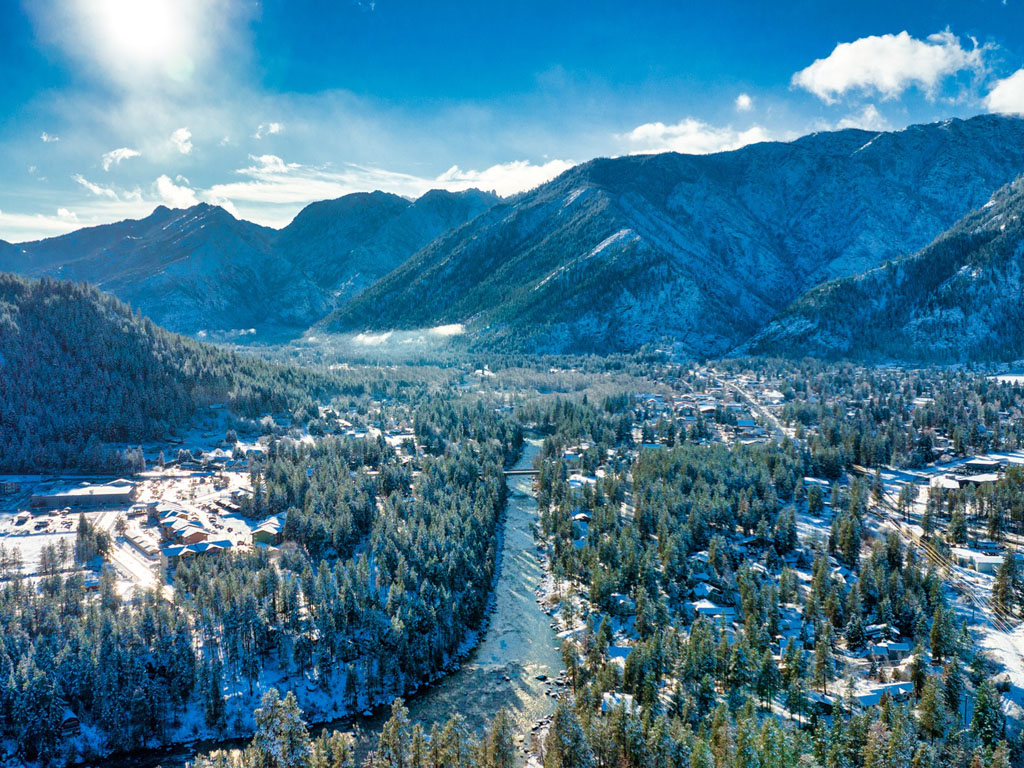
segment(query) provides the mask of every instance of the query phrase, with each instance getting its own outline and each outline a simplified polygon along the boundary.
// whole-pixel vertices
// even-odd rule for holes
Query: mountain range
[[[237,219],[221,207],[203,203],[187,209],[156,208],[149,217],[84,229],[57,238],[0,247],[0,270],[32,277],[43,276],[89,282],[127,302],[165,328],[193,335],[223,337],[252,328],[263,334],[277,330],[297,334],[331,311],[335,306],[395,268],[425,244],[490,207],[498,198],[474,190],[460,193],[433,191],[414,201],[383,192],[359,193],[308,205],[286,228],[275,230]]]
[[[943,247],[986,247],[972,232],[1016,196],[1014,184],[992,197],[1024,171],[1024,119],[986,115],[883,132],[848,129],[710,155],[663,154],[599,159],[577,166],[534,190],[505,200],[480,192],[430,192],[414,202],[379,191],[310,204],[286,228],[276,231],[238,220],[219,207],[202,205],[185,210],[157,209],[151,216],[15,246],[0,243],[0,270],[89,281],[118,296],[169,329],[196,335],[229,335],[232,329],[278,330],[294,337],[312,325],[319,332],[377,332],[462,324],[468,347],[533,352],[611,352],[662,344],[685,354],[709,356],[747,350],[841,355],[858,352],[865,334],[878,323],[859,305],[845,329],[837,295],[897,299],[918,283],[940,292],[953,290],[913,278],[913,265],[937,259]],[[973,342],[927,340],[950,326],[930,308],[942,303],[921,287],[921,305],[904,330],[914,349],[970,356]],[[973,340],[986,320],[963,315]],[[989,278],[1005,293],[1012,282],[1010,273]],[[990,233],[1005,252],[1015,235]],[[863,349],[886,355],[897,351],[868,344]],[[972,296],[990,298],[975,282]]]
[[[863,272],[889,260],[920,249],[1024,170],[1024,120],[986,116],[880,133],[852,130],[814,134],[789,143],[764,143],[714,155],[692,156],[672,153],[591,161],[516,200],[497,205],[467,225],[438,239],[324,321],[327,328],[346,331],[466,324],[474,343],[528,351],[583,352],[635,349],[644,344],[670,343],[690,355],[721,355],[745,341],[807,290],[824,281]]]

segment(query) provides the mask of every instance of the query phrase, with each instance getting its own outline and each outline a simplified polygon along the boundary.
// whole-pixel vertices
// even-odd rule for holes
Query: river
[[[550,627],[550,619],[536,603],[536,589],[544,575],[532,530],[538,518],[531,476],[509,476],[508,481],[509,494],[504,522],[499,570],[490,621],[479,644],[457,670],[406,699],[411,719],[429,729],[433,723],[443,723],[453,713],[462,714],[471,730],[479,733],[503,706],[515,717],[521,733],[528,734],[533,723],[554,711],[556,701],[545,694],[549,687],[536,679],[538,675],[557,676],[562,664],[557,637]],[[104,768],[174,768],[187,765],[195,756],[219,749],[233,749],[242,746],[247,740],[236,739],[221,741],[207,741],[114,757],[97,763]],[[377,734],[390,713],[390,707],[380,707],[373,715],[317,724],[310,728],[312,733],[336,730],[354,733],[360,757],[375,744]],[[541,442],[529,439],[514,469],[530,469]]]

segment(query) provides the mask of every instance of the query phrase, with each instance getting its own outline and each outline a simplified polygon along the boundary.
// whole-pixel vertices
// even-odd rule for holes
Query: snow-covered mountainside
[[[330,292],[338,302],[351,297],[397,267],[418,250],[442,234],[469,221],[499,202],[495,196],[475,190],[457,193],[434,189],[411,203],[405,198],[382,192],[351,194],[338,199],[314,203],[306,207],[275,239],[275,249],[284,258],[302,268],[319,287]]]
[[[474,190],[463,193],[431,192],[414,202],[385,193],[356,194],[307,206],[287,228],[277,231],[237,219],[218,206],[203,204],[179,211],[160,206],[149,217],[80,230],[60,237],[0,249],[0,268],[29,276],[49,276],[92,283],[120,298],[164,326],[183,333],[220,335],[253,327],[260,333],[283,329],[302,330],[331,311],[341,299],[347,298],[395,267],[442,232],[460,225],[488,208],[497,198]]]
[[[673,153],[591,161],[517,199],[495,207],[466,226],[441,237],[326,320],[327,328],[349,331],[399,329],[465,322],[475,344],[540,351],[608,351],[667,341],[692,354],[719,354],[748,339],[808,288],[829,279],[860,273],[889,259],[918,250],[1024,170],[1024,119],[983,116],[881,133],[853,130],[814,134],[790,143],[764,143],[717,155],[690,156]]]
[[[772,322],[746,348],[757,353],[947,362],[977,360],[1015,360],[1024,357],[1024,178],[1019,178],[999,191],[982,208],[969,214],[925,249],[912,256],[877,267],[859,276],[840,279],[812,289]]]
[[[311,313],[326,311],[330,306],[325,297],[292,265],[276,258],[271,246],[275,231],[234,218],[221,207],[203,204],[184,210],[157,209],[147,218],[80,230],[61,237],[21,245],[25,252],[22,261],[2,266],[28,276],[47,276],[91,283],[117,296],[162,325],[192,335],[200,331],[236,329],[270,325],[301,325]]]

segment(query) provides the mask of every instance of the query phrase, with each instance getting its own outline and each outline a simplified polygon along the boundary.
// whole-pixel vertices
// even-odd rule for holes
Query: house
[[[1002,557],[998,555],[987,554],[976,550],[960,547],[953,547],[951,551],[954,559],[959,566],[966,567],[970,567],[980,573],[995,574],[998,570],[1003,561]]]
[[[214,541],[204,541],[189,545],[178,545],[165,548],[162,553],[167,562],[167,568],[175,568],[181,560],[201,554],[216,554],[234,546],[230,540],[225,539]]]
[[[265,527],[261,527],[252,531],[251,536],[251,542],[253,545],[274,546],[280,543],[280,532],[276,532]]]
[[[216,554],[232,547],[232,541],[224,539],[225,540],[207,541],[188,546],[196,554]]]
[[[11,495],[20,492],[20,483],[16,481],[4,481],[0,483],[0,495]]]
[[[81,730],[81,726],[80,721],[72,710],[65,706],[61,717],[60,728],[61,737],[66,737],[80,734]]]
[[[184,513],[180,514],[174,514],[166,515],[160,522],[161,530],[164,538],[171,540],[178,540],[190,529],[195,527]]]
[[[180,560],[193,556],[195,553],[190,547],[183,545],[176,545],[165,548],[162,553],[167,562],[167,567],[172,569],[176,567]]]
[[[898,661],[904,659],[912,653],[913,649],[911,643],[907,642],[895,642],[889,641],[887,645],[888,656],[890,661]]]
[[[707,599],[703,599],[687,604],[695,613],[706,616],[710,618],[721,619],[732,621],[737,617],[737,612],[735,608],[728,606],[719,606]]]
[[[209,532],[197,526],[191,525],[184,529],[180,537],[181,542],[186,545],[192,545],[207,541],[209,538]]]
[[[806,694],[806,699],[811,712],[821,715],[831,715],[840,701],[839,697],[822,693],[814,690],[809,690]]]
[[[606,714],[620,707],[624,709],[626,712],[634,714],[639,712],[640,708],[636,703],[634,698],[631,694],[616,692],[605,692],[602,697],[601,709],[602,713]]]
[[[909,656],[913,649],[909,642],[886,642],[872,643],[868,644],[867,649],[867,655],[883,661],[889,661],[894,662],[899,661]]]
[[[266,519],[256,529],[252,531],[251,540],[254,545],[258,544],[265,545],[278,545],[282,542],[284,522],[284,517],[280,515],[276,515]]]
[[[865,627],[865,636],[868,638],[879,638],[887,635],[889,630],[888,626],[885,624],[873,624]]]
[[[853,695],[853,705],[862,710],[878,705],[887,692],[894,701],[903,701],[909,698],[913,690],[913,682],[899,682],[886,684],[874,687],[867,692]]]
[[[718,591],[717,589],[706,582],[701,581],[691,591],[692,596],[697,600],[705,599],[709,598]]]
[[[999,472],[1002,467],[1002,463],[997,459],[992,459],[976,457],[967,461],[963,464],[963,468],[966,474],[976,475],[979,474],[994,474]]]
[[[1003,557],[992,555],[987,555],[979,553],[973,556],[975,570],[980,573],[991,574],[996,574],[1003,561]]]
[[[959,490],[960,486],[959,480],[953,475],[948,474],[946,475],[942,475],[931,478],[929,484],[932,488],[936,488],[944,490]]]

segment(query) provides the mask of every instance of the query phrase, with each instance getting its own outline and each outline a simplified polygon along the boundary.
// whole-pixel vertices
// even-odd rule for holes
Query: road
[[[786,437],[793,437],[787,430],[779,419],[751,395],[742,387],[729,380],[723,378],[709,368],[709,373],[721,387],[732,390],[735,394],[748,403],[752,410],[770,425],[776,439],[781,442]]]
[[[116,521],[124,513],[114,510],[108,510],[99,513],[96,518],[94,524],[111,536],[112,547],[108,554],[108,559],[128,578],[143,590],[156,589],[160,587],[155,570],[155,561],[146,558],[130,544],[117,535],[115,529]]]

